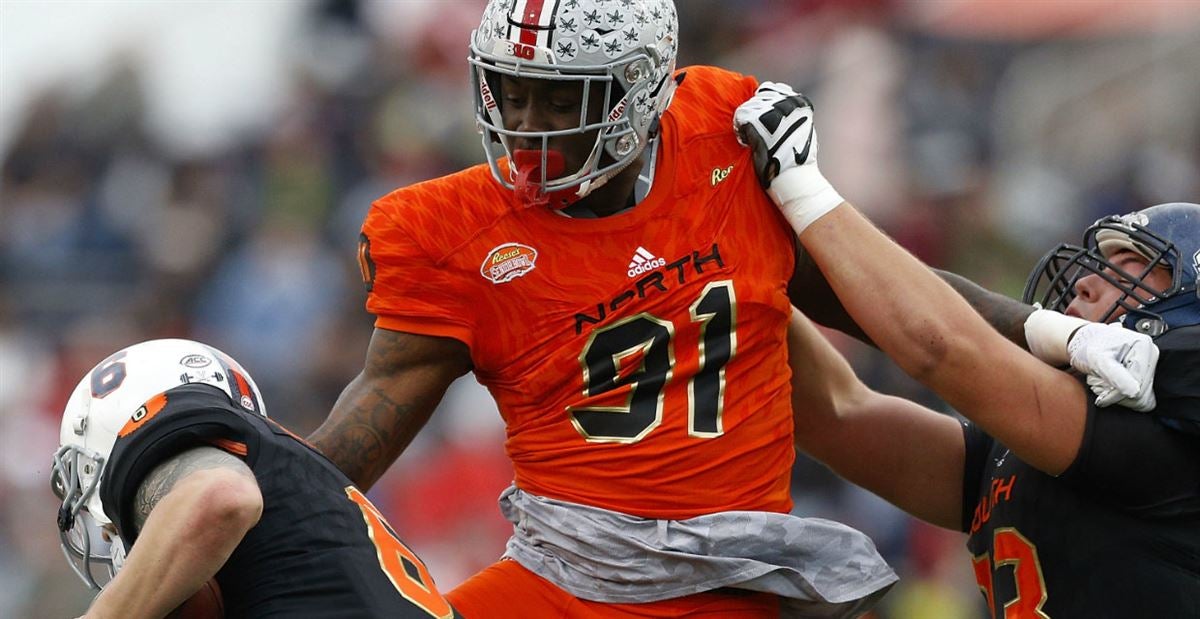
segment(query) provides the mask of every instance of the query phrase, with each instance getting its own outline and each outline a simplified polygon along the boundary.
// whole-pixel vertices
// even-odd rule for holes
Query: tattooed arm
[[[451,382],[471,369],[470,353],[465,344],[455,339],[418,335],[376,328],[371,338],[364,369],[344,390],[326,421],[308,439],[329,458],[362,490],[370,488],[403,451],[431,416]]]
[[[801,244],[797,243],[796,264],[793,277],[789,284],[788,294],[794,306],[817,323],[844,332],[865,342],[874,345],[846,311],[819,267]],[[957,274],[937,269],[931,269],[966,300],[970,306],[1004,337],[1023,348],[1028,348],[1024,331],[1024,322],[1033,311],[1033,307],[982,287],[968,279]]]
[[[135,507],[134,525],[139,532],[135,546],[118,575],[97,597],[85,617],[162,617],[178,606],[215,575],[247,533],[259,520],[262,510],[262,496],[252,472],[239,458],[213,447],[198,447],[184,452],[159,464],[141,482],[133,500]]]

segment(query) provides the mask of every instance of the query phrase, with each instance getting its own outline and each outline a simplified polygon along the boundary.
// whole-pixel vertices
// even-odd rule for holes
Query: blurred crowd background
[[[315,429],[362,363],[372,324],[354,259],[358,229],[371,200],[395,188],[482,161],[466,73],[467,36],[477,24],[484,0],[260,0],[251,2],[149,1],[0,1],[0,618],[73,617],[91,598],[60,555],[48,479],[62,405],[84,372],[115,349],[149,338],[186,337],[206,341],[237,357],[262,386],[271,415],[303,436]],[[974,0],[901,1],[677,0],[682,31],[680,64],[715,64],[792,85],[813,96],[821,122],[822,168],[840,190],[920,258],[1016,296],[1037,256],[1098,217],[1164,201],[1200,199],[1200,1]],[[495,503],[510,477],[499,416],[487,392],[468,376],[453,386],[440,411],[371,495],[446,590],[499,557],[509,530]],[[841,520],[868,532],[904,578],[875,614],[880,618],[959,619],[986,616],[961,535],[922,525],[801,457],[794,474],[795,512]],[[943,406],[873,350],[830,334],[875,388]]]

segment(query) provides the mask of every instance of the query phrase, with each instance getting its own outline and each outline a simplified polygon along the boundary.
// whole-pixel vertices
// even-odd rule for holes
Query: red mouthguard
[[[517,149],[512,152],[512,164],[515,168],[516,174],[514,183],[516,192],[521,202],[529,206],[546,206],[549,202],[549,198],[545,193],[542,183],[542,170],[543,152],[545,156],[545,179],[548,181],[562,175],[565,168],[565,163],[561,152],[554,150]]]

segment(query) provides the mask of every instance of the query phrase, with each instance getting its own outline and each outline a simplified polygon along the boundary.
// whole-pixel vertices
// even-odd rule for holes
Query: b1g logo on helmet
[[[503,52],[509,56],[520,58],[526,60],[534,60],[537,55],[535,47],[518,42],[508,41],[502,41]]]
[[[525,275],[534,269],[537,256],[537,251],[531,247],[517,243],[506,243],[491,250],[481,265],[481,275],[496,284],[504,283]]]

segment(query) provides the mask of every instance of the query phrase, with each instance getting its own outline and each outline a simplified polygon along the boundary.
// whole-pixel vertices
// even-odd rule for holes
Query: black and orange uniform
[[[403,544],[377,510],[332,463],[282,426],[232,403],[224,393],[208,385],[184,385],[153,398],[120,430],[105,469],[101,495],[104,507],[131,552],[136,552],[136,533],[133,526],[133,499],[141,481],[157,464],[188,449],[213,445],[243,458],[257,479],[265,506],[260,520],[246,535],[217,575],[227,617],[378,617],[418,619],[459,617],[437,590],[423,563]]]
[[[976,579],[995,618],[1065,618],[1200,617],[1200,437],[1171,427],[1172,412],[1200,407],[1200,328],[1188,328],[1168,332],[1155,340],[1162,351],[1155,380],[1158,408],[1149,414],[1116,407],[1104,409],[1089,408],[1084,439],[1075,462],[1057,479],[1034,469],[972,424],[967,423],[963,527],[968,532]]]
[[[681,519],[728,510],[790,511],[789,478],[794,455],[786,333],[792,309],[787,292],[794,265],[794,236],[757,181],[749,150],[739,144],[731,127],[734,109],[755,93],[755,79],[708,66],[681,70],[680,83],[663,117],[655,176],[649,194],[631,210],[600,218],[570,218],[546,208],[525,206],[482,165],[392,192],[374,203],[364,223],[360,258],[370,291],[367,306],[382,329],[458,339],[469,347],[476,378],[490,390],[506,423],[506,449],[515,469],[515,485],[528,493],[653,519]]]

